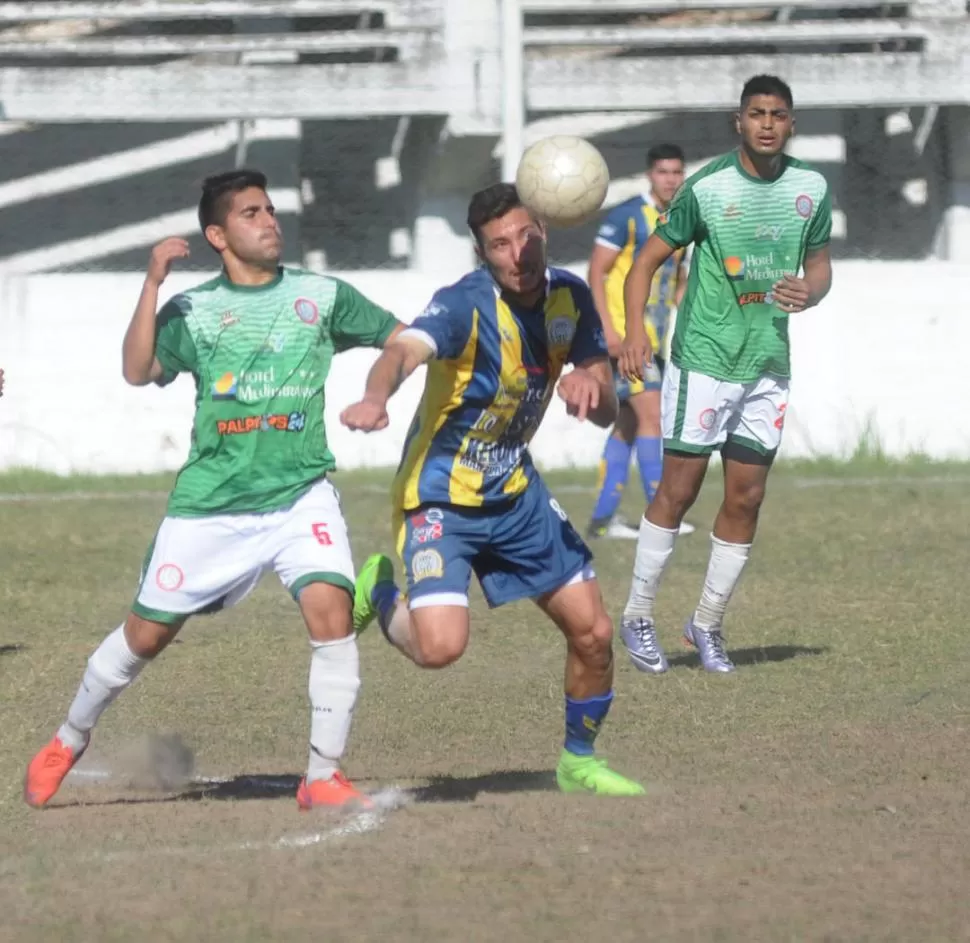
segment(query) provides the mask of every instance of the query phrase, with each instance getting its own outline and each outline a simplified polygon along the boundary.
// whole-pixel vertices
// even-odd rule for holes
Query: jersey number
[[[314,523],[312,526],[312,531],[313,535],[319,544],[323,546],[332,546],[332,540],[327,529],[328,525],[325,523]]]

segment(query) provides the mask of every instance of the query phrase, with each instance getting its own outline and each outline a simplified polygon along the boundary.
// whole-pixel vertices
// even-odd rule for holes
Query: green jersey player
[[[627,334],[619,365],[625,376],[640,377],[652,351],[640,318],[629,313],[641,312],[655,271],[677,248],[695,244],[687,290],[678,315],[662,392],[663,470],[657,493],[641,522],[631,590],[620,632],[636,667],[657,674],[668,667],[654,627],[654,599],[682,520],[698,495],[712,451],[720,448],[724,471],[724,499],[713,527],[711,555],[700,603],[685,628],[685,639],[698,648],[705,670],[725,673],[735,669],[724,649],[722,619],[750,552],[769,470],[781,440],[788,398],[790,369],[788,318],[818,304],[830,290],[831,205],[827,183],[819,172],[783,153],[794,127],[792,94],[788,86],[776,76],[758,75],[745,84],[735,125],[741,139],[739,149],[714,160],[687,180],[671,204],[667,220],[657,228],[634,263],[625,283]]]
[[[381,347],[404,326],[343,281],[281,266],[282,237],[263,173],[238,169],[206,180],[198,209],[202,233],[223,262],[220,276],[174,297],[157,313],[159,289],[175,260],[189,255],[185,240],[168,238],[153,249],[142,293],[123,343],[123,375],[129,385],[168,384],[184,371],[195,378],[196,404],[189,456],[177,477],[164,518],[149,551],[130,616],[93,652],[64,724],[28,766],[23,797],[33,807],[45,806],[85,749],[101,713],[173,639],[188,618],[233,606],[251,592],[265,571],[273,569],[301,609],[312,647],[309,687],[311,714],[309,766],[296,795],[301,808],[366,800],[339,770],[360,683],[356,636],[352,629],[353,561],[337,493],[326,477],[335,466],[324,428],[324,386],[334,353],[354,347]]]

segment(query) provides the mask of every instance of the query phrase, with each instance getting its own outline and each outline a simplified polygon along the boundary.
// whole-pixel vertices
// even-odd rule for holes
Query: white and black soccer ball
[[[525,150],[518,167],[515,181],[519,196],[527,208],[550,225],[563,228],[579,225],[596,215],[605,200],[609,183],[609,172],[605,159],[595,146],[583,138],[567,135],[553,135],[540,140]]]

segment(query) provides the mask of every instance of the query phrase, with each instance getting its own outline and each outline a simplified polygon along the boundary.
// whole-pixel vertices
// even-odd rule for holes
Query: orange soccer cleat
[[[43,807],[55,795],[64,779],[83,754],[83,749],[76,752],[62,743],[56,736],[35,755],[28,766],[25,778],[23,794],[26,804],[36,808]]]
[[[339,770],[330,779],[313,781],[308,783],[305,777],[300,783],[297,793],[297,802],[300,809],[306,811],[316,806],[337,807],[358,803],[365,808],[370,808],[374,805],[371,800],[353,786]]]

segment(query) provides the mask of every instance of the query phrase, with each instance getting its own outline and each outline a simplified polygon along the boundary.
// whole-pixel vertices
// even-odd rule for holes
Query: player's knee
[[[441,669],[449,666],[458,660],[464,652],[464,646],[453,639],[443,638],[420,641],[415,652],[417,663],[422,667],[430,669]]]
[[[570,639],[571,646],[575,651],[582,663],[589,668],[604,668],[610,664],[612,657],[613,627],[611,619],[605,611],[600,611],[581,631],[574,633]]]
[[[734,516],[744,518],[752,518],[757,517],[765,497],[765,482],[754,482],[734,487],[726,497],[726,501],[730,513]]]
[[[662,478],[653,502],[659,504],[670,514],[679,520],[689,509],[696,499],[699,489],[699,483],[692,478],[684,475],[667,475]]]
[[[181,627],[183,621],[173,624],[165,624],[143,618],[134,613],[130,613],[124,627],[124,637],[129,648],[136,657],[150,660],[160,654],[176,635]]]

